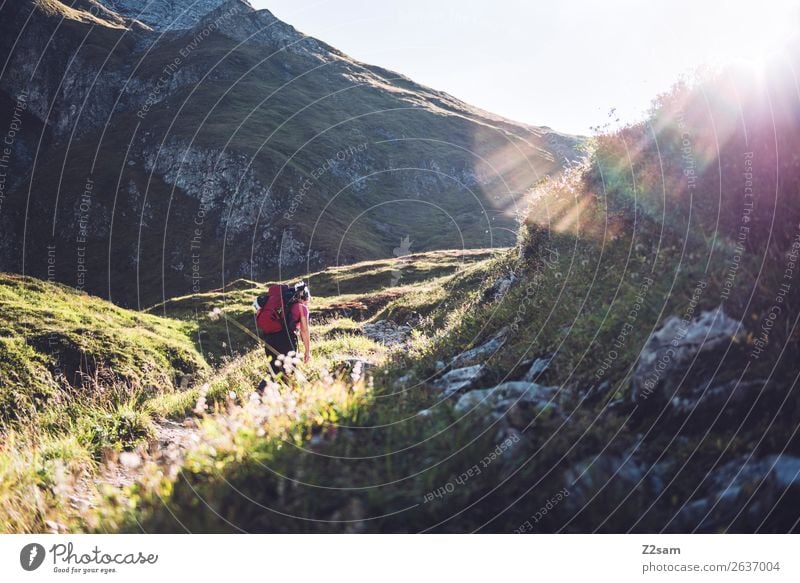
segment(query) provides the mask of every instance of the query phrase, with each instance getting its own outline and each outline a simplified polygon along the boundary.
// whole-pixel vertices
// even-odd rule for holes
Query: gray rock
[[[339,373],[345,373],[362,377],[368,374],[371,374],[371,370],[375,364],[368,360],[356,357],[349,357],[341,360],[337,368]]]
[[[552,359],[552,355],[547,357],[544,357],[535,359],[529,369],[521,380],[527,382],[536,382],[540,375],[542,375],[548,368]]]
[[[412,381],[414,377],[414,373],[410,372],[398,378],[395,382],[395,384],[399,386],[403,386]]]
[[[484,361],[489,357],[500,349],[506,341],[511,328],[507,326],[502,328],[485,342],[480,345],[456,355],[451,361],[451,366],[456,367],[462,367],[470,363],[478,361]]]
[[[158,31],[172,31],[191,28],[198,25],[204,17],[224,4],[229,4],[229,10],[234,10],[241,13],[253,12],[253,8],[248,3],[243,1],[231,2],[227,0],[194,0],[190,1],[170,0],[148,0],[144,2],[140,0],[98,0],[111,10],[117,13],[139,21]]]
[[[411,327],[407,325],[400,325],[389,320],[378,320],[377,322],[364,324],[362,328],[364,335],[377,342],[390,346],[395,346],[404,344],[408,339],[412,331]]]
[[[471,366],[454,369],[446,373],[440,378],[433,382],[434,387],[441,389],[445,396],[449,396],[455,393],[473,386],[481,377],[484,371],[483,365],[473,365]]]
[[[503,299],[510,289],[518,280],[516,276],[512,271],[508,275],[500,277],[488,288],[483,293],[483,301],[498,301]]]
[[[793,527],[800,516],[800,458],[782,454],[756,459],[740,458],[727,463],[708,475],[705,496],[687,503],[679,512],[669,526],[670,530],[680,532],[711,532],[730,531],[753,532],[757,530],[769,532],[784,532]]]
[[[597,403],[608,397],[609,393],[613,388],[612,384],[606,380],[598,384],[592,385],[585,393],[581,402],[588,405],[590,405]]]
[[[566,506],[571,513],[578,512],[592,500],[595,495],[602,498],[607,506],[611,500],[610,510],[617,503],[630,496],[632,492],[651,498],[661,492],[664,482],[660,475],[665,466],[657,465],[652,466],[641,460],[635,455],[621,454],[623,455],[603,454],[584,459],[570,467],[564,474],[564,482],[570,495],[566,502]]]
[[[550,387],[522,381],[509,381],[491,388],[470,391],[459,398],[454,407],[457,413],[463,413],[476,407],[480,406],[494,409],[500,405],[506,405],[510,406],[517,402],[529,403],[541,407],[554,406],[554,399],[558,392],[558,387]]]
[[[676,396],[697,401],[697,387],[710,381],[709,377],[715,369],[722,355],[732,340],[744,331],[742,323],[727,316],[720,307],[714,310],[705,312],[688,323],[674,315],[668,318],[660,329],[651,335],[642,351],[633,375],[631,397],[634,403],[646,410],[663,407]]]
[[[456,403],[454,409],[457,414],[465,414],[473,410],[492,421],[503,420],[502,426],[518,429],[525,430],[542,414],[548,416],[557,415],[562,416],[558,387],[551,387],[519,381],[510,381],[488,389],[483,389],[470,391],[460,397]]]

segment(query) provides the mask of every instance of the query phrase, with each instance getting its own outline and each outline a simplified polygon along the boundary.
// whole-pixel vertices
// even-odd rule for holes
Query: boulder
[[[552,359],[552,355],[535,359],[528,370],[523,377],[520,379],[525,382],[536,382],[539,378],[548,368]]]
[[[778,454],[757,459],[744,457],[732,461],[711,472],[706,479],[707,486],[703,496],[684,505],[669,524],[668,529],[675,532],[786,532],[797,527],[800,516],[800,457],[783,454]]]
[[[546,407],[555,397],[558,392],[558,387],[550,387],[522,381],[509,381],[490,388],[470,391],[460,397],[455,406],[456,412],[462,413],[479,405],[483,406],[494,407],[500,403],[521,401]]]
[[[454,407],[456,414],[465,414],[474,409],[486,415],[493,421],[505,418],[505,424],[513,428],[526,429],[534,418],[543,412],[560,415],[561,412],[557,398],[559,391],[558,387],[551,387],[519,381],[509,381],[488,389],[473,390],[466,393],[459,398]]]
[[[498,301],[503,299],[510,289],[518,280],[517,276],[513,272],[509,272],[507,275],[499,277],[492,285],[483,292],[482,299],[483,302]]]
[[[415,375],[413,371],[403,375],[399,377],[391,384],[394,389],[402,389],[406,388],[415,380]]]
[[[607,379],[597,384],[593,385],[588,388],[583,395],[582,404],[593,405],[600,402],[609,397],[610,394],[614,387]]]
[[[481,364],[474,365],[451,370],[438,379],[433,382],[433,386],[439,389],[447,396],[451,395],[471,387],[481,379],[484,373],[484,366]]]
[[[682,404],[681,409],[691,408],[712,381],[726,351],[744,330],[742,323],[727,316],[720,307],[714,310],[703,312],[700,316],[688,322],[675,316],[668,318],[660,329],[651,335],[641,353],[632,377],[631,400],[644,411],[651,411],[663,408],[677,397]],[[723,367],[720,372],[730,373],[730,367]]]
[[[371,361],[356,357],[345,357],[336,365],[335,370],[338,375],[352,375],[354,379],[363,377],[369,374],[371,375],[371,369],[375,366]]]
[[[505,326],[483,343],[478,346],[474,347],[455,356],[450,363],[452,367],[462,367],[468,364],[480,361],[482,362],[500,349],[505,342],[510,331],[510,327]]]
[[[663,472],[666,466],[660,464],[652,465],[640,459],[635,452],[623,454],[602,454],[583,459],[570,467],[564,474],[564,484],[570,494],[565,503],[566,509],[571,515],[584,510],[594,500],[604,504],[599,513],[603,520],[619,503],[636,506],[631,496],[643,496],[647,501],[658,495],[664,490]],[[622,528],[621,523],[607,525],[616,529]]]

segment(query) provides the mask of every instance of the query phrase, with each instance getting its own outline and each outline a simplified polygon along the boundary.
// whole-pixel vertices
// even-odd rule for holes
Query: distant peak
[[[255,11],[247,0],[98,0],[101,4],[119,14],[139,21],[158,31],[179,30],[193,28],[211,12],[217,11],[226,5],[230,5],[231,9]]]

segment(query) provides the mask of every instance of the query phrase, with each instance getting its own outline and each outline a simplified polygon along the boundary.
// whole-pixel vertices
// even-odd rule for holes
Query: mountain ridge
[[[3,38],[0,47],[8,56],[0,86],[8,101],[27,90],[27,111],[37,122],[22,125],[13,153],[13,188],[8,189],[0,224],[11,236],[1,244],[0,269],[47,278],[48,245],[58,249],[54,279],[75,286],[77,256],[83,256],[85,290],[124,305],[143,308],[173,296],[215,288],[239,277],[262,280],[307,272],[329,265],[390,256],[399,239],[408,236],[418,252],[440,248],[503,246],[511,244],[526,194],[541,177],[558,171],[576,157],[579,138],[497,117],[380,67],[360,63],[340,51],[239,0],[203,3],[205,13],[193,12],[194,28],[163,27],[162,31],[111,9],[121,3],[80,1],[69,5],[50,0],[28,0],[2,8]],[[89,180],[93,185],[91,204],[80,206]],[[188,4],[160,2],[161,11]],[[82,223],[88,224],[83,241],[76,241]]]

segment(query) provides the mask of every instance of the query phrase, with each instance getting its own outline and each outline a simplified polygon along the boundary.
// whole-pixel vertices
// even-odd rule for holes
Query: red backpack
[[[269,286],[267,296],[259,296],[256,301],[260,307],[256,314],[256,324],[261,331],[266,334],[278,333],[286,329],[293,330],[295,326],[290,326],[289,318],[291,311],[291,305],[296,301],[294,288],[284,284],[276,284]]]

